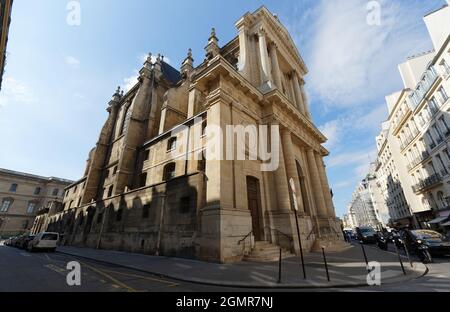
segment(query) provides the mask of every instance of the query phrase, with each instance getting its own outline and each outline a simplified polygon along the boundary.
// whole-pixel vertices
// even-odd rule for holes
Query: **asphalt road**
[[[37,253],[31,253],[18,249],[0,245],[0,292],[116,292],[161,292],[224,291],[220,287],[216,289],[210,286],[184,283],[156,276],[111,265],[89,261],[62,254],[41,252]],[[81,267],[81,286],[69,286],[66,281],[69,270],[66,269],[68,263],[74,261],[79,262]]]
[[[221,292],[237,292],[262,291],[249,289],[233,289],[225,287],[217,287],[192,283],[181,282],[148,274],[142,272],[97,262],[57,253],[31,253],[21,250],[0,245],[0,292],[18,291],[23,292],[155,292],[208,292],[212,291]],[[415,291],[421,292],[426,291],[450,291],[450,257],[435,259],[435,263],[429,264],[429,272],[425,276],[407,283],[374,287],[329,289],[329,290],[345,292],[350,291],[372,291],[376,292],[385,291],[389,292],[402,291],[410,292]],[[81,266],[81,286],[69,286],[65,280],[69,271],[65,268],[70,261],[78,261]],[[367,246],[367,248],[377,248],[374,246]],[[313,291],[326,291],[324,290],[309,290]],[[392,245],[390,252],[394,251]],[[407,260],[404,265],[408,265]]]

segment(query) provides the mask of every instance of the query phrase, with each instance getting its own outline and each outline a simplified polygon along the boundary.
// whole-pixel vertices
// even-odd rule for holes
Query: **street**
[[[141,271],[79,258],[63,254],[42,252],[36,253],[31,253],[18,249],[0,245],[0,266],[2,270],[0,282],[0,292],[12,292],[16,291],[25,292],[152,292],[212,292],[250,291],[266,292],[271,290],[230,288],[183,282],[166,278],[162,278]],[[437,258],[434,263],[428,265],[429,271],[425,276],[405,283],[390,284],[377,287],[318,289],[286,290],[289,291],[336,291],[343,292],[356,291],[387,292],[404,291],[408,292],[441,291],[450,291],[450,258]],[[66,281],[66,277],[69,272],[66,268],[68,262],[77,261],[81,266],[81,286],[69,286]],[[366,245],[366,248],[378,248],[374,245]],[[392,245],[389,252],[394,252]],[[405,258],[405,265],[409,265],[407,260]],[[287,291],[281,289],[273,291]]]
[[[224,291],[219,288],[195,284],[183,283],[168,279],[164,279],[148,274],[111,265],[102,264],[57,253],[31,253],[18,249],[0,245],[0,267],[2,271],[0,281],[0,292],[171,292],[208,291]],[[66,268],[67,262],[78,261],[81,265],[81,286],[69,286],[66,281],[66,277],[69,272]]]

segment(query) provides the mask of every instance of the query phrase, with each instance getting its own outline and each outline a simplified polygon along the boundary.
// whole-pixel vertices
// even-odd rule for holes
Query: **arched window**
[[[164,170],[163,177],[163,181],[168,181],[174,178],[175,176],[175,163],[171,162],[173,163],[170,163],[165,166],[163,172]]]

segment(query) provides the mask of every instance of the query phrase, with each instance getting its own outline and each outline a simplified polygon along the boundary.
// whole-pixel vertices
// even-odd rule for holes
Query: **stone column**
[[[326,207],[324,195],[318,170],[313,149],[307,149],[307,156],[309,171],[312,185],[313,189],[314,199],[315,197],[315,203],[317,207],[316,211],[317,211],[319,217],[323,218],[327,218],[328,213]]]
[[[328,217],[333,218],[335,218],[335,213],[331,194],[331,190],[328,181],[326,174],[325,167],[322,156],[318,154],[316,154],[316,162],[321,181],[324,196],[327,210],[328,214]]]
[[[279,65],[278,57],[277,52],[277,47],[275,43],[271,43],[270,48],[270,55],[272,67],[272,73],[275,85],[280,90],[282,90],[281,73],[282,75]]]
[[[306,95],[306,93],[304,87],[304,82],[302,79],[302,82],[300,84],[300,89],[303,105],[307,116],[311,119],[311,115],[309,105],[308,99]]]
[[[272,80],[270,68],[269,63],[269,59],[267,46],[266,35],[264,29],[260,29],[258,33],[259,39],[259,50],[261,65],[261,81],[262,83],[261,88],[263,91],[267,91],[271,89],[272,89]]]
[[[277,148],[279,153],[279,165],[277,169],[273,174],[274,175],[275,189],[277,199],[278,211],[291,211],[291,204],[289,192],[289,188],[286,170],[284,158],[283,147],[280,139],[278,144],[274,144],[272,147],[272,152],[277,154]]]
[[[249,34],[248,32],[250,21],[245,17],[236,23],[236,26],[239,30],[239,45],[240,49],[238,69],[241,73],[247,80],[251,81],[251,75],[250,60],[251,48],[249,38]]]
[[[291,77],[292,75],[292,80],[294,92],[295,101],[297,105],[298,108],[302,114],[306,115],[306,110],[304,105],[304,101],[302,96],[299,82],[297,73],[294,71],[293,71]]]
[[[284,153],[285,164],[287,175],[288,182],[291,177],[294,181],[296,192],[296,198],[298,205],[298,211],[302,216],[305,212],[303,204],[303,200],[299,180],[298,172],[294,154],[291,133],[290,131],[284,130],[281,135],[282,135],[282,142]]]

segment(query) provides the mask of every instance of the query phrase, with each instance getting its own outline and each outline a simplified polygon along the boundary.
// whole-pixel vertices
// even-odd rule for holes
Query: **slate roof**
[[[179,82],[182,79],[181,76],[180,72],[167,63],[163,61],[161,63],[161,67],[163,75],[165,78],[166,79],[173,84],[175,84]]]

